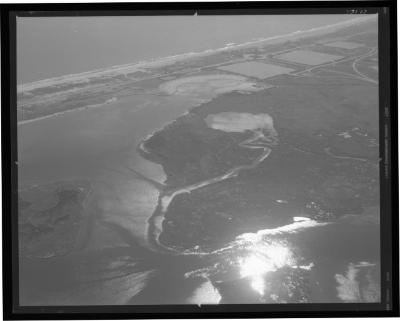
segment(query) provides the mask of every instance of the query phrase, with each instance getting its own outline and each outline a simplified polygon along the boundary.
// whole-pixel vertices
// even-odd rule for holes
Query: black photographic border
[[[8,320],[37,319],[44,320],[67,319],[130,319],[207,318],[267,318],[300,317],[386,317],[399,315],[399,263],[398,160],[397,121],[398,117],[397,104],[397,32],[396,1],[380,0],[376,1],[326,1],[210,2],[164,3],[108,3],[40,4],[0,4],[1,16],[1,71],[2,160],[3,268],[3,319]],[[379,14],[379,54],[380,154],[381,258],[381,303],[306,304],[252,304],[206,305],[200,307],[195,305],[77,306],[18,306],[18,278],[17,167],[16,69],[16,16],[86,16],[159,15],[193,15],[196,11],[198,15],[251,14],[297,14],[348,13],[349,8]]]

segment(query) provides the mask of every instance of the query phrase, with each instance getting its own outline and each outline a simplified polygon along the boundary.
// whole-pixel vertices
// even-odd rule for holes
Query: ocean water
[[[78,73],[95,69],[184,53],[224,47],[227,43],[240,43],[249,41],[253,39],[270,37],[308,29],[351,19],[351,15],[279,15],[258,15],[248,16],[160,16],[84,17],[23,17],[17,18],[17,83],[21,84],[72,73]]]

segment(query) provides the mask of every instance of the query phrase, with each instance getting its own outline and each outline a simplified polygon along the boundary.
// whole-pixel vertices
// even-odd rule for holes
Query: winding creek
[[[153,215],[149,218],[148,233],[148,240],[151,245],[156,245],[158,249],[171,252],[175,254],[178,252],[174,249],[166,246],[160,243],[159,238],[162,231],[162,225],[169,205],[177,195],[184,193],[190,193],[195,190],[235,177],[242,171],[252,169],[256,167],[267,158],[271,151],[272,146],[277,145],[277,138],[274,131],[267,139],[262,129],[257,129],[252,132],[253,136],[240,143],[239,146],[250,149],[258,149],[262,150],[261,154],[249,164],[237,166],[229,170],[225,173],[219,176],[193,184],[176,189],[170,190],[167,189],[160,192],[158,206]],[[193,252],[194,255],[199,253]],[[189,254],[186,251],[185,254]]]

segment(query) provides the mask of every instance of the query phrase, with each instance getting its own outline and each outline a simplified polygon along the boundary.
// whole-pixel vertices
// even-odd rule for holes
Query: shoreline
[[[17,126],[18,126],[38,121],[46,119],[64,115],[65,114],[76,111],[82,111],[88,109],[100,107],[111,104],[117,101],[117,97],[113,97],[109,99],[102,103],[89,105],[77,108],[70,109],[59,112],[58,112],[44,116],[39,117],[25,120],[22,120],[17,122]]]
[[[108,76],[113,76],[135,72],[145,68],[151,68],[167,66],[181,60],[184,60],[189,58],[206,56],[225,51],[233,50],[250,46],[260,45],[264,43],[277,43],[286,41],[294,36],[299,38],[309,33],[321,33],[332,31],[350,26],[354,24],[365,22],[376,18],[376,14],[364,17],[360,17],[325,26],[317,27],[305,30],[298,30],[290,33],[264,38],[254,40],[239,44],[231,45],[230,44],[220,48],[209,49],[198,52],[190,52],[169,56],[156,58],[149,60],[143,60],[131,63],[101,68],[80,73],[68,74],[60,76],[48,78],[18,85],[17,86],[17,93],[27,92],[37,89],[67,83],[80,83],[89,82],[89,78],[94,77]]]

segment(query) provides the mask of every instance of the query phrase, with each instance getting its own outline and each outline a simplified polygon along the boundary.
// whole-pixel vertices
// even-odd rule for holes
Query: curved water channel
[[[155,249],[170,252],[176,254],[180,252],[173,248],[165,246],[160,242],[159,238],[162,232],[162,227],[166,212],[167,212],[170,204],[176,196],[185,193],[190,193],[195,190],[235,177],[242,171],[252,169],[256,167],[268,157],[271,152],[271,147],[277,144],[277,137],[273,134],[266,137],[262,129],[252,131],[253,135],[239,144],[239,146],[249,149],[261,149],[262,153],[249,164],[236,166],[221,175],[193,184],[175,189],[162,189],[160,193],[158,205],[156,210],[153,215],[149,218],[148,225],[148,242]],[[191,254],[199,254],[198,252],[194,252]],[[190,253],[185,252],[186,255]]]

